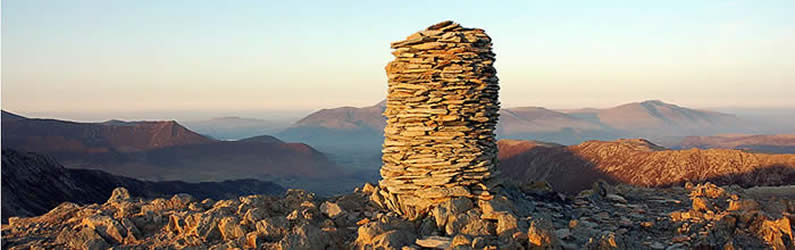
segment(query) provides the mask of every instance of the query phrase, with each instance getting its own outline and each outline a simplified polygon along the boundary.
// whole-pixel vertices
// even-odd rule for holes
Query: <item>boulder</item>
[[[375,189],[375,187],[370,182],[366,182],[361,189],[362,192],[367,193],[372,193]]]
[[[365,246],[372,245],[376,236],[382,234],[388,230],[388,227],[382,223],[376,221],[374,222],[369,222],[365,224],[358,227],[357,233],[356,246]]]
[[[471,240],[468,236],[460,234],[453,237],[451,243],[450,242],[450,247],[454,248],[456,247],[463,246],[465,247],[473,245]]]
[[[742,199],[738,200],[731,200],[729,203],[728,211],[751,211],[758,210],[760,209],[760,205],[757,201],[750,199]]]
[[[118,221],[108,216],[102,215],[93,215],[95,216],[90,216],[83,219],[81,225],[85,226],[94,230],[98,233],[104,238],[108,241],[118,243],[123,243],[124,239],[127,235],[127,229],[121,225]]]
[[[330,218],[334,219],[344,214],[344,212],[340,206],[336,203],[326,201],[326,202],[322,203],[320,207],[320,211],[325,215]]]
[[[465,198],[455,198],[457,199],[452,199],[445,202],[441,203],[434,207],[431,211],[434,217],[438,228],[445,228],[448,223],[448,221],[454,218],[458,215],[463,213],[473,208],[473,203],[471,199]]]
[[[187,208],[194,199],[191,195],[183,193],[173,195],[169,200],[168,203],[168,207],[171,209],[177,209],[182,210]]]
[[[395,250],[401,249],[405,246],[413,244],[416,240],[417,236],[411,232],[399,230],[391,230],[376,236],[372,241],[372,246],[374,249]]]
[[[110,203],[122,201],[129,200],[131,197],[128,190],[126,188],[122,187],[118,187],[113,190],[111,195],[109,199],[105,203]]]
[[[431,236],[421,239],[416,239],[415,244],[419,246],[424,248],[439,249],[446,249],[450,248],[452,241],[452,239],[448,237],[436,236]]]
[[[328,246],[329,240],[328,234],[318,228],[309,224],[302,224],[294,228],[289,232],[285,236],[279,243],[279,247],[284,250],[316,250],[314,249],[323,250]]]
[[[560,249],[561,247],[560,243],[558,239],[554,228],[551,223],[545,220],[541,219],[536,219],[532,221],[527,234],[530,248],[535,249]]]
[[[263,208],[256,207],[246,211],[244,215],[241,223],[245,225],[251,225],[255,226],[257,222],[267,217],[268,216],[267,211]]]
[[[516,216],[510,213],[506,212],[501,212],[497,217],[497,223],[496,232],[498,236],[507,235],[511,235],[518,231],[518,220]]]
[[[264,240],[272,242],[280,240],[283,237],[287,230],[285,227],[289,225],[286,217],[280,216],[266,218],[261,220],[256,223],[256,231],[261,234]]]
[[[82,227],[76,231],[69,228],[64,229],[57,237],[54,243],[65,245],[72,249],[106,249],[110,246],[94,229],[87,227]]]
[[[245,236],[246,232],[240,224],[240,220],[236,217],[230,217],[226,217],[221,219],[218,224],[219,230],[223,239],[226,240],[233,240]]]
[[[218,222],[220,218],[209,212],[200,213],[188,215],[185,219],[185,233],[198,236],[201,239],[206,242],[210,242],[220,240],[222,236],[218,226]]]
[[[470,236],[480,236],[495,235],[496,225],[492,222],[481,219],[480,213],[474,210],[469,210],[466,214],[465,221],[463,225],[458,231],[458,233]],[[454,234],[448,234],[451,235],[456,235]]]
[[[396,230],[405,232],[415,235],[415,227],[413,223],[403,220],[399,217],[386,215],[388,216],[380,216],[377,220],[368,222],[360,226],[357,231],[357,237],[354,245],[360,248],[372,247],[376,240],[377,236],[381,235],[389,231]]]
[[[721,188],[714,184],[708,182],[706,183],[697,185],[691,190],[690,197],[704,197],[712,199],[722,198],[727,196],[727,193],[725,189]]]
[[[754,231],[757,236],[765,241],[768,245],[774,249],[792,249],[795,245],[795,240],[793,239],[792,226],[789,219],[787,217],[783,217],[776,220],[763,219],[761,225],[755,227]]]
[[[509,213],[516,214],[517,211],[515,205],[505,196],[500,195],[490,200],[478,200],[478,206],[482,211],[482,215],[484,219],[496,220],[500,217],[502,213]]]
[[[256,231],[252,232],[247,233],[245,239],[246,239],[246,243],[244,247],[250,249],[260,249],[264,247],[265,242],[262,234]]]
[[[695,211],[700,212],[704,212],[713,211],[713,204],[707,199],[703,197],[693,197],[692,200],[692,210]]]

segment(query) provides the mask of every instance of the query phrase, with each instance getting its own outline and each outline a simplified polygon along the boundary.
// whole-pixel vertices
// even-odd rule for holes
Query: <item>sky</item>
[[[795,1],[438,1],[290,1],[110,0],[82,1],[2,0],[2,109],[23,113],[89,113],[120,114],[170,112],[230,112],[262,110],[310,110],[342,106],[370,106],[385,98],[387,81],[383,66],[393,58],[388,44],[447,18],[465,26],[483,28],[492,38],[501,90],[500,97],[503,107],[536,106],[555,108],[606,107],[653,98],[689,107],[795,107]]]

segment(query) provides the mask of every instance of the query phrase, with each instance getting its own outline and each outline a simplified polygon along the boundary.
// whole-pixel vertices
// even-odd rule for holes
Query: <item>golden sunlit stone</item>
[[[382,192],[374,198],[404,216],[411,217],[427,212],[430,206],[457,197],[487,200],[493,198],[488,191],[486,182],[493,176],[497,162],[497,150],[494,132],[498,117],[498,80],[493,65],[495,54],[491,52],[491,38],[481,29],[465,28],[451,21],[445,21],[411,35],[405,40],[392,43],[395,59],[385,67],[389,81],[388,95],[384,114],[387,118],[383,154],[382,179],[379,183]]]

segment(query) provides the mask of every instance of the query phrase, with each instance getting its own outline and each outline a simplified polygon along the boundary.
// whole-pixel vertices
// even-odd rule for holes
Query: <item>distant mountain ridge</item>
[[[30,119],[4,111],[2,113],[3,145],[25,150],[48,153],[56,152],[135,152],[173,146],[210,143],[214,140],[189,130],[174,121],[143,121],[127,122],[115,120],[99,123],[82,123],[50,119]]]
[[[723,148],[736,149],[760,152],[781,153],[795,153],[795,134],[759,135],[732,134],[732,135],[698,136],[693,136],[685,137],[681,142],[671,145],[672,147],[685,149],[690,148],[700,148],[704,149],[711,148]]]
[[[198,199],[210,198],[221,199],[250,194],[279,194],[284,192],[284,188],[271,182],[248,179],[219,182],[189,183],[176,181],[166,182],[153,182],[137,180],[132,178],[116,176],[99,170],[67,169],[62,166],[55,160],[50,157],[33,153],[26,153],[8,149],[2,149],[2,218],[4,222],[11,216],[31,216],[43,214],[63,202],[86,203],[103,203],[110,195],[112,190],[117,187],[125,187],[135,196],[154,198],[173,195],[179,193],[187,193]]]
[[[686,108],[656,100],[652,100],[635,103],[631,103],[605,109],[594,109],[572,110],[566,113],[576,116],[589,117],[608,127],[640,136],[653,136],[661,134],[672,135],[687,135],[709,133],[716,131],[740,131],[751,130],[751,127],[742,127],[748,125],[736,116],[717,112]]]
[[[499,138],[540,140],[572,145],[589,140],[613,140],[623,138],[643,137],[658,141],[670,140],[670,137],[680,138],[691,135],[709,135],[720,133],[754,132],[755,128],[749,123],[730,114],[686,108],[656,100],[626,104],[604,109],[591,108],[568,110],[553,110],[540,107],[523,107],[503,108],[496,132]],[[331,109],[324,109],[311,114],[277,135],[289,141],[305,141],[313,145],[323,145],[327,144],[339,146],[348,143],[360,145],[377,146],[382,143],[385,120],[382,114],[384,107],[382,102],[377,105],[362,108],[346,107]]]
[[[616,183],[623,183],[637,186],[654,187],[677,185],[687,181],[699,182],[708,181],[721,185],[735,184],[746,187],[753,186],[795,185],[795,154],[759,154],[727,149],[708,149],[670,150],[642,139],[626,139],[614,141],[589,141],[576,145],[568,146],[530,141],[502,140],[498,141],[500,164],[499,168],[503,177],[519,182],[538,181],[546,181],[559,191],[573,193],[590,188],[593,182],[600,179]]]
[[[82,123],[49,119],[29,119],[3,111],[2,128],[2,146],[25,151],[46,153],[56,158],[65,166],[71,168],[100,169],[118,175],[151,180],[220,181],[232,179],[251,178],[266,179],[276,177],[332,178],[341,174],[341,170],[322,153],[303,143],[285,143],[271,136],[261,136],[235,141],[221,141],[206,137],[187,129],[174,121],[154,122],[134,122],[112,121],[101,123]]]

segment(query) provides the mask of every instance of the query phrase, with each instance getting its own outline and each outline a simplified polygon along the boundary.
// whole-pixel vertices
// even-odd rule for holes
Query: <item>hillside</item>
[[[112,121],[101,123],[81,123],[48,119],[31,119],[15,116],[17,119],[2,119],[2,146],[24,151],[45,153],[56,158],[67,168],[98,169],[117,175],[150,180],[217,181],[245,178],[271,179],[275,177],[332,178],[340,175],[342,171],[323,154],[308,145],[301,143],[285,143],[273,137],[267,136],[254,137],[236,141],[220,141],[202,136],[183,127],[175,122],[134,122]]]
[[[343,107],[328,109],[323,109],[313,113],[300,120],[285,130],[276,135],[287,141],[298,141],[305,142],[311,145],[320,147],[341,146],[340,144],[371,145],[380,145],[383,140],[383,129],[386,123],[385,118],[382,114],[385,108],[385,101],[372,106],[359,108],[353,107]]]
[[[33,153],[25,153],[8,149],[2,149],[2,218],[4,222],[11,216],[30,216],[41,215],[65,201],[82,204],[103,202],[110,195],[112,190],[117,187],[125,187],[132,195],[151,198],[168,196],[179,193],[186,193],[198,198],[226,199],[243,195],[258,193],[275,194],[282,193],[285,189],[271,182],[256,181],[252,179],[217,182],[189,183],[176,181],[164,182],[141,181],[136,179],[112,175],[102,171],[75,169],[66,169],[52,158]]]
[[[500,168],[503,176],[522,183],[543,180],[562,192],[575,192],[589,188],[594,181],[601,179],[611,182],[647,187],[654,187],[678,185],[687,181],[698,182],[709,181],[723,185],[736,184],[742,186],[766,186],[795,184],[795,154],[780,154],[776,155],[744,152],[739,150],[717,149],[709,149],[669,150],[640,139],[612,141],[589,141],[578,145],[566,146],[525,141],[502,140],[498,142],[501,163]]]
[[[382,114],[385,108],[385,102],[381,102],[375,105],[361,108],[351,107],[344,107],[329,109],[325,109],[315,112],[300,120],[285,130],[277,134],[280,139],[292,142],[299,141],[309,144],[326,154],[336,164],[351,169],[359,170],[363,169],[376,170],[381,164],[381,145],[384,139],[383,132],[386,122],[385,118]],[[372,182],[375,179],[367,179]]]
[[[216,181],[244,178],[291,177],[332,178],[340,174],[339,168],[328,160],[326,156],[306,144],[297,143],[264,142],[256,139],[236,141],[220,141],[212,143],[169,147],[141,152],[123,154],[111,153],[69,154],[57,154],[56,158],[63,161],[66,167],[101,169],[114,174],[150,180]]]
[[[737,134],[733,135],[699,136],[690,136],[685,138],[681,141],[671,146],[671,147],[687,149],[688,148],[721,148],[736,149],[766,153],[780,153],[795,154],[795,135],[791,134],[767,135],[752,135]]]

